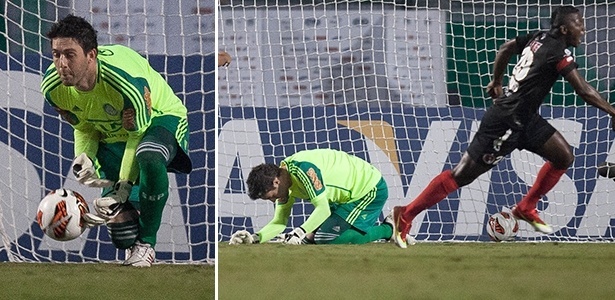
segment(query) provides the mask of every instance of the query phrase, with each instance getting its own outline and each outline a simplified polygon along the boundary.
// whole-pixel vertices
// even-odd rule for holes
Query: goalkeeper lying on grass
[[[230,244],[249,244],[269,241],[284,231],[296,198],[308,200],[313,204],[314,210],[304,223],[283,236],[282,242],[286,244],[362,244],[382,239],[390,239],[392,235],[392,219],[387,218],[384,223],[375,226],[388,196],[388,189],[385,181],[381,174],[374,166],[359,158],[340,151],[328,149],[303,150],[283,160],[280,167],[274,164],[262,164],[253,168],[248,177],[247,182],[250,198],[268,200],[275,203],[274,219],[254,235],[243,229],[236,232],[231,236]]]

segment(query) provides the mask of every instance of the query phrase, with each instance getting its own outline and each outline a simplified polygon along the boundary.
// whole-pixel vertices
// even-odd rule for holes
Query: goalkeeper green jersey
[[[292,182],[289,192],[289,200],[285,203],[276,202],[274,219],[259,231],[262,242],[268,240],[284,230],[293,205],[296,198],[308,200],[314,205],[314,210],[301,227],[307,232],[311,232],[317,229],[331,214],[330,205],[341,204],[357,201],[362,198],[376,186],[382,177],[381,172],[371,164],[360,158],[341,151],[329,149],[318,149],[314,150],[307,150],[298,152],[282,161],[281,166],[289,172]]]
[[[54,64],[47,69],[41,84],[41,90],[46,100],[74,129],[74,142],[75,156],[85,152],[90,158],[95,159],[99,142],[106,143],[126,142],[126,148],[121,163],[119,179],[134,181],[138,175],[135,156],[136,148],[143,134],[150,124],[152,118],[165,115],[178,117],[186,124],[187,110],[163,77],[153,69],[145,58],[135,51],[122,45],[106,45],[98,47],[97,66],[97,79],[95,87],[90,91],[79,91],[75,87],[63,85]],[[179,136],[178,143],[187,154],[187,141]]]

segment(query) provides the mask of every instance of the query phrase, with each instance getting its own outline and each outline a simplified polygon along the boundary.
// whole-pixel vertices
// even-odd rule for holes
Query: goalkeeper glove
[[[303,240],[305,239],[306,233],[304,229],[300,227],[298,227],[286,234],[283,242],[284,244],[295,245],[299,245],[304,244]]]
[[[119,181],[115,184],[114,191],[106,197],[99,198],[94,200],[95,209],[99,216],[107,220],[115,217],[119,212],[126,201],[130,195],[132,188],[132,183],[128,181]]]
[[[105,224],[106,220],[98,216],[91,213],[87,213],[82,216],[82,220],[86,227],[90,228]]]
[[[239,230],[241,231],[236,231],[231,237],[231,238],[229,242],[230,245],[245,244],[254,244],[259,243],[260,239],[260,237],[255,233],[256,234],[251,234],[246,230]]]
[[[96,187],[100,188],[105,187],[109,187],[113,185],[112,181],[105,179],[100,179],[94,167],[91,159],[84,153],[82,153],[74,159],[72,166],[72,170],[75,177],[80,183],[90,187]]]

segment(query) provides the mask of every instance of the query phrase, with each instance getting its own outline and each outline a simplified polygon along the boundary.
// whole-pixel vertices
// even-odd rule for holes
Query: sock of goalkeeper
[[[163,211],[169,195],[169,181],[167,171],[167,167],[168,161],[163,153],[168,153],[168,157],[174,157],[176,151],[176,147],[169,147],[169,145],[176,145],[174,140],[170,143],[163,143],[159,141],[160,138],[164,139],[165,135],[146,135],[141,142],[137,150],[137,159],[140,169],[140,177],[139,181],[140,191],[139,195],[140,213],[140,231],[139,240],[154,247],[157,239],[157,233],[160,227]],[[159,149],[166,149],[166,151],[162,151]]]
[[[353,228],[349,228],[328,244],[363,244],[383,239],[389,239],[393,233],[391,225],[385,224],[380,225],[371,227],[364,233],[357,230]]]

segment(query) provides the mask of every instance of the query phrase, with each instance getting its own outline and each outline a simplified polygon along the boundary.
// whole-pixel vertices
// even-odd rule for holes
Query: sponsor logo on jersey
[[[531,41],[529,46],[531,51],[535,53],[543,44],[535,40],[534,40],[532,41]]]
[[[309,168],[307,172],[306,173],[312,182],[312,184],[315,190],[321,190],[323,187],[322,183],[320,181],[316,172],[313,168]]]

